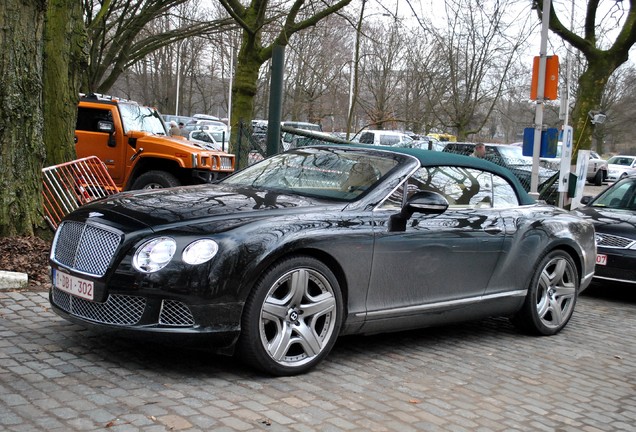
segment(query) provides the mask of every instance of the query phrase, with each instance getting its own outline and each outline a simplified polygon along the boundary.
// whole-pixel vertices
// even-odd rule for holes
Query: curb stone
[[[5,271],[0,270],[0,290],[12,289],[19,288],[23,288],[28,286],[28,275],[25,273]]]

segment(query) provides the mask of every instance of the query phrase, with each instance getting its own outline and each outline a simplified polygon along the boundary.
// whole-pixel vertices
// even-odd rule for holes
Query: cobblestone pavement
[[[491,319],[475,323],[377,336],[341,338],[329,357],[317,369],[303,376],[284,378],[263,377],[232,359],[158,345],[148,345],[98,335],[63,320],[50,311],[45,292],[0,292],[0,431],[94,431],[179,431],[183,430],[222,431],[268,430],[273,431],[428,431],[635,431],[636,419],[636,297],[633,290],[612,291],[596,287],[580,297],[574,317],[566,329],[555,337],[531,337],[518,334],[506,319]]]

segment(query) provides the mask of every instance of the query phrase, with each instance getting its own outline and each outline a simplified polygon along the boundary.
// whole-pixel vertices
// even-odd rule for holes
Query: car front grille
[[[615,248],[626,249],[632,246],[635,242],[635,240],[618,236],[608,234],[600,233],[596,233],[596,241],[598,246],[609,248]]]
[[[65,221],[59,227],[56,233],[53,244],[52,259],[57,263],[64,266],[89,275],[100,277],[104,275],[121,241],[121,235],[117,233],[95,226],[73,221]]]
[[[52,302],[66,312],[74,316],[97,323],[124,326],[133,326],[139,324],[148,303],[144,297],[115,294],[110,294],[105,302],[95,302],[71,295],[54,287],[52,293]],[[161,304],[161,310],[159,314],[158,324],[168,327],[191,327],[195,324],[193,316],[188,306],[181,302],[173,300],[163,300]]]
[[[159,324],[169,326],[176,326],[181,327],[194,325],[194,320],[191,311],[186,305],[181,302],[173,300],[163,300],[159,320]]]
[[[144,311],[146,305],[146,301],[143,297],[122,295],[109,295],[106,302],[95,302],[80,298],[69,294],[56,288],[53,288],[52,299],[54,304],[70,314],[91,321],[99,323],[114,325],[130,326],[139,323]]]
[[[225,169],[227,170],[232,169],[233,165],[233,159],[229,157],[221,156],[220,159],[220,167],[221,169]]]

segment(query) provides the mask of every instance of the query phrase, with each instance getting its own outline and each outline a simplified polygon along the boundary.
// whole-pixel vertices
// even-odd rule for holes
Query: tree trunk
[[[598,59],[594,62],[588,62],[588,69],[579,77],[578,84],[578,90],[575,104],[573,108],[572,117],[572,124],[574,129],[573,146],[575,150],[586,149],[591,149],[592,137],[594,126],[591,122],[589,111],[599,110],[606,84],[612,74],[618,66],[606,60]],[[575,151],[574,156],[578,153]]]
[[[257,89],[258,76],[260,68],[263,62],[260,58],[259,53],[256,49],[247,49],[244,44],[240,50],[235,75],[235,79],[232,91],[232,112],[231,116],[232,128],[231,152],[237,155],[240,166],[240,168],[247,166],[247,157],[249,150],[249,145],[244,145],[239,148],[237,142],[238,128],[239,122],[244,122],[249,123],[252,119],[253,113],[254,99]]]
[[[74,132],[77,114],[78,93],[81,81],[81,76],[86,67],[85,54],[83,50],[86,41],[85,30],[83,25],[81,3],[77,0],[49,0],[44,48],[46,55],[44,66],[44,140],[46,148],[46,166],[54,165],[75,159]]]
[[[45,149],[43,141],[42,100],[43,37],[46,6],[46,0],[3,0],[3,6],[0,11],[0,96],[0,194],[2,198],[0,208],[0,236],[25,235],[34,235],[34,227],[43,225],[40,212],[41,170],[45,155]]]

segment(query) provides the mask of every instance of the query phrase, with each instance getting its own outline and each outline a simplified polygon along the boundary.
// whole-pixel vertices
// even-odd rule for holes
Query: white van
[[[358,140],[360,144],[368,144],[390,146],[397,144],[413,142],[412,138],[406,134],[398,131],[386,130],[366,130],[360,133],[359,140]]]

